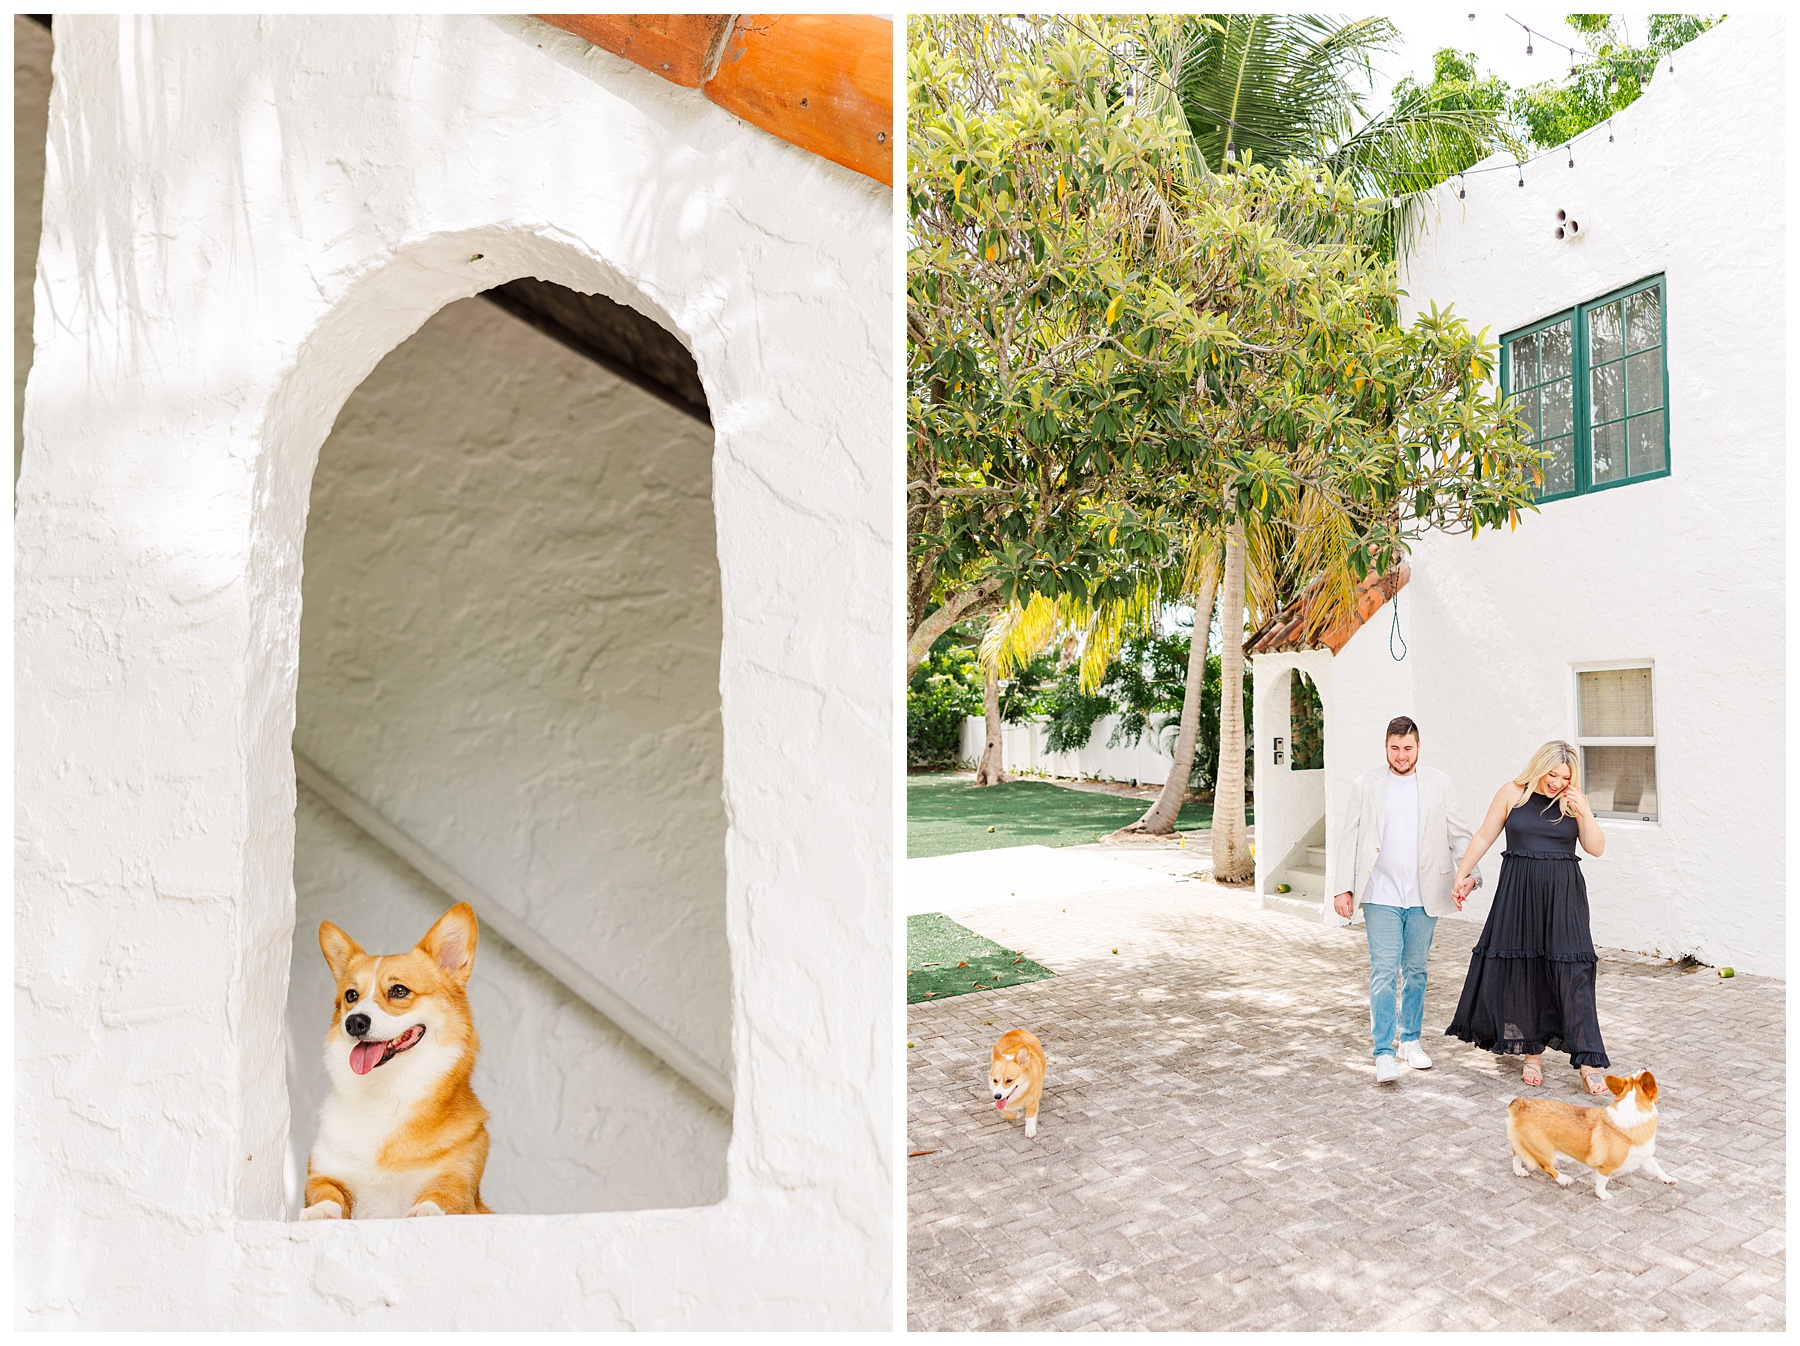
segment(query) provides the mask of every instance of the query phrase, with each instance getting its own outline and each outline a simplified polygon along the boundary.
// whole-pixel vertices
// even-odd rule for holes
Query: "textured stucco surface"
[[[524,18],[97,18],[59,17],[17,548],[17,1043],[16,1322],[63,1327],[885,1327],[891,1316],[892,1098],[885,1068],[891,1037],[891,236],[889,192],[755,130],[610,56]],[[723,1201],[689,1209],[342,1224],[282,1222],[287,985],[294,944],[295,725],[304,526],[316,454],[344,403],[381,360],[443,306],[522,274],[631,302],[691,344],[714,414],[712,485],[722,617],[718,674],[734,1110]],[[681,1023],[682,993],[648,1007]]]
[[[1447,186],[1403,279],[1407,317],[1434,302],[1499,335],[1660,272],[1666,276],[1671,476],[1548,504],[1517,527],[1473,538],[1427,535],[1413,550],[1413,580],[1398,596],[1409,657],[1395,664],[1384,647],[1392,612],[1384,607],[1336,659],[1328,704],[1327,768],[1334,805],[1355,773],[1381,765],[1381,723],[1404,710],[1422,726],[1422,760],[1451,774],[1461,803],[1476,815],[1545,739],[1576,737],[1574,667],[1609,661],[1653,661],[1659,821],[1603,820],[1609,843],[1602,859],[1584,858],[1595,942],[1784,976],[1784,507],[1785,240],[1783,210],[1785,31],[1778,17],[1736,15],[1685,48],[1640,101],[1573,149],[1575,168],[1556,156],[1526,167],[1524,189],[1510,171],[1468,177],[1463,201]],[[1483,920],[1499,864],[1497,846],[1464,916]],[[1554,239],[1558,208],[1581,221],[1580,242]]]
[[[719,579],[711,500],[711,431],[479,298],[445,307],[377,366],[340,412],[314,474],[305,545],[296,744],[315,762],[728,1074],[730,970],[724,936],[724,829],[719,722]],[[473,1084],[492,1115],[484,1199],[497,1211],[554,1212],[697,1204],[723,1196],[728,1117],[490,934],[478,959],[470,997],[484,1045]],[[317,1048],[335,991],[315,937],[320,919],[334,920],[372,951],[410,948],[448,902],[303,790],[296,835],[297,914],[289,998],[290,1173],[303,1176],[319,1104],[329,1087]]]

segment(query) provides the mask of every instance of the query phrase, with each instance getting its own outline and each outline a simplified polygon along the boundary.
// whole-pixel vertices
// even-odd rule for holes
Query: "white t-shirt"
[[[1386,812],[1380,848],[1363,903],[1401,907],[1423,906],[1419,883],[1419,793],[1417,772],[1401,777],[1390,770],[1387,782]]]

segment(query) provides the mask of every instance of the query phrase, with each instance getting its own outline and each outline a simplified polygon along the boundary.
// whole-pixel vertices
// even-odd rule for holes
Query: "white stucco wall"
[[[719,571],[711,508],[711,430],[478,298],[452,303],[382,361],[340,412],[314,474],[304,553],[296,743],[307,756],[722,1071],[730,1066],[719,694]],[[723,1195],[729,1117],[487,931],[469,993],[483,1043],[473,1085],[492,1115],[484,1200],[499,1212],[557,1212],[703,1204]],[[288,999],[289,1172],[301,1179],[328,1082],[318,1048],[336,991],[315,935],[328,918],[373,950],[404,951],[449,904],[304,790],[297,817],[294,955]],[[300,1182],[288,1180],[289,1215],[297,1214]]]
[[[1660,820],[1608,822],[1605,858],[1585,861],[1596,942],[1783,974],[1784,841],[1785,251],[1785,31],[1779,17],[1735,15],[1682,50],[1639,102],[1574,147],[1574,169],[1558,156],[1527,167],[1523,190],[1509,171],[1468,177],[1464,201],[1450,187],[1438,191],[1439,218],[1414,252],[1404,280],[1407,316],[1436,300],[1494,336],[1657,273],[1666,274],[1671,476],[1546,505],[1512,532],[1422,540],[1414,552],[1412,659],[1426,760],[1450,772],[1464,792],[1485,802],[1545,739],[1575,737],[1573,665],[1612,660],[1653,660]],[[1553,238],[1556,209],[1580,219],[1580,242]]]
[[[889,191],[743,125],[703,100],[527,18],[60,18],[17,530],[16,1201],[16,1321],[71,1327],[884,1327],[891,1318],[891,678],[891,197]],[[343,403],[383,357],[445,305],[519,274],[606,293],[661,320],[692,346],[714,413],[713,486],[722,616],[719,673],[734,1112],[723,1201],[692,1209],[353,1223],[281,1221],[287,1131],[284,1012],[294,924],[294,733],[305,517],[316,455]]]

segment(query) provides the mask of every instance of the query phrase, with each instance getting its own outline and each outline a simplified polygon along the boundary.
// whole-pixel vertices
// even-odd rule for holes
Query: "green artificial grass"
[[[946,998],[975,991],[1023,984],[1053,976],[1053,972],[937,913],[908,916],[907,951],[907,1003]]]
[[[916,858],[1023,845],[1067,846],[1092,843],[1140,818],[1149,806],[1148,802],[1117,795],[1071,789],[1037,780],[1016,780],[993,786],[975,788],[968,779],[938,772],[908,776],[907,857]],[[1188,803],[1176,822],[1180,830],[1205,829],[1212,824],[1212,805]]]

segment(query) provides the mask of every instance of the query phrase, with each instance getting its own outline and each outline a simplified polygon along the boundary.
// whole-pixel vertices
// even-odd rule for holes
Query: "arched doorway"
[[[396,832],[470,884],[485,926],[469,999],[483,1046],[473,1084],[492,1117],[484,1197],[495,1210],[540,1213],[701,1205],[723,1195],[729,1111],[651,1051],[582,995],[586,979],[561,980],[532,956],[542,941],[729,1079],[730,968],[724,933],[724,820],[719,709],[720,579],[711,502],[712,432],[703,417],[611,370],[504,306],[475,297],[448,304],[382,360],[343,405],[314,469],[305,541],[295,751],[301,774],[295,837],[296,922],[287,1015],[291,1124],[284,1190],[294,1216],[319,1105],[329,1088],[319,1050],[334,990],[315,937],[321,919],[334,921],[372,952],[406,950],[463,890],[445,891],[407,861]],[[605,300],[536,280],[511,286],[575,324]]]

